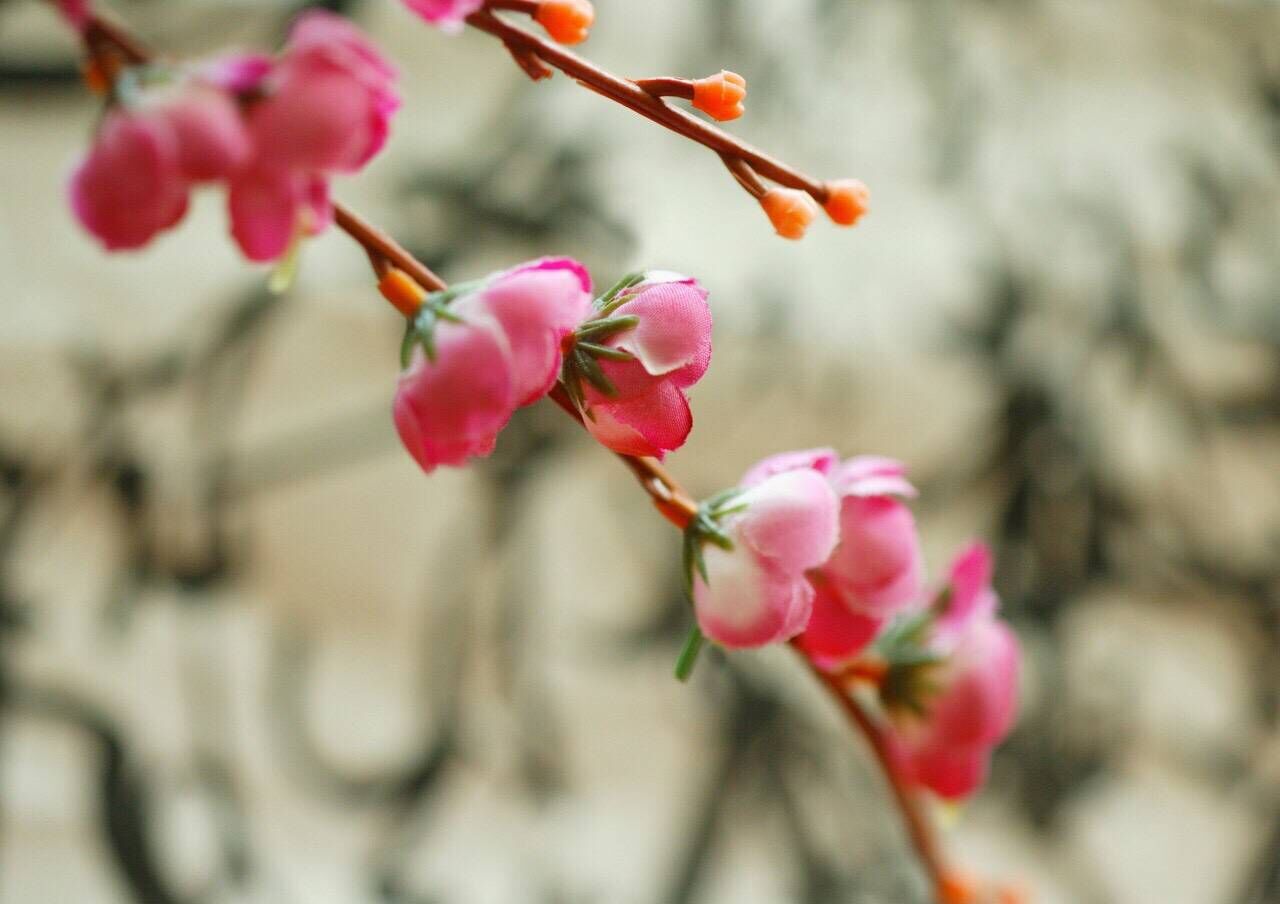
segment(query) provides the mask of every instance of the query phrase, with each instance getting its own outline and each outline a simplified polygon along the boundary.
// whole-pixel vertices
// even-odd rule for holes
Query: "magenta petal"
[[[989,768],[990,748],[980,747],[952,748],[940,747],[916,752],[911,758],[911,766],[915,781],[933,791],[941,797],[952,800],[968,797],[984,783]]]
[[[244,95],[258,90],[275,65],[274,60],[267,54],[250,53],[248,54],[233,54],[217,58],[202,65],[197,72],[197,77],[212,86],[236,95]]]
[[[730,553],[711,544],[703,549],[710,582],[703,582],[700,576],[695,578],[694,595],[695,611],[701,630],[713,641],[730,648],[752,648],[786,640],[802,629],[812,603],[812,593],[802,579],[776,574],[742,545]]]
[[[837,468],[832,477],[833,484],[841,495],[873,496],[890,495],[912,498],[917,495],[916,488],[905,478],[906,468],[902,463],[893,459],[877,456],[858,456],[848,460]]]
[[[270,261],[280,258],[290,245],[298,224],[302,190],[297,179],[286,173],[270,171],[248,171],[240,174],[230,181],[228,195],[232,234],[246,256],[253,261]]]
[[[89,0],[56,0],[56,5],[63,18],[76,29],[82,31],[87,26],[91,13]]]
[[[469,15],[482,7],[484,0],[404,0],[406,6],[424,19],[450,32],[459,30],[464,19]]]
[[[489,321],[463,324],[440,323],[436,330],[437,360],[428,362],[420,348],[400,380],[393,409],[397,428],[405,447],[427,473],[439,465],[461,466],[470,458],[490,454],[497,436],[514,411],[509,355],[505,340],[496,324]]]
[[[238,107],[225,93],[211,88],[197,86],[189,89],[173,103],[165,107],[160,114],[169,124],[177,139],[179,169],[192,181],[203,181],[221,178],[239,168],[248,158],[251,152],[250,139]]]
[[[768,478],[786,471],[805,469],[814,470],[823,475],[829,475],[838,462],[837,452],[829,448],[813,449],[781,453],[765,458],[750,469],[739,482],[739,486],[746,488],[760,483]]]

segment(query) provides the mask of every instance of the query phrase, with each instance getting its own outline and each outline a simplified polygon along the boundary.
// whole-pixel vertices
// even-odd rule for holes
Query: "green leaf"
[[[692,673],[706,638],[696,624],[691,627],[677,660],[674,672],[676,678],[683,682],[688,680]]]

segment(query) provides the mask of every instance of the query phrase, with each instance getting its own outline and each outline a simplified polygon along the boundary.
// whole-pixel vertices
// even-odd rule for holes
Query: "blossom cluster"
[[[1019,655],[1015,636],[997,617],[998,600],[991,586],[991,558],[986,548],[976,544],[958,554],[942,590],[932,595],[925,593],[922,555],[915,520],[905,501],[916,494],[900,462],[866,455],[841,462],[833,449],[815,449],[772,456],[751,469],[736,488],[705,505],[689,530],[691,582],[698,626],[707,637],[728,648],[751,648],[791,640],[820,668],[838,674],[862,654],[874,651],[883,668],[880,695],[893,722],[893,751],[903,774],[948,799],[967,796],[983,782],[990,752],[1011,730],[1016,706]]]
[[[332,220],[328,182],[334,174],[359,171],[385,144],[393,114],[400,106],[394,71],[362,33],[345,18],[316,10],[299,17],[280,56],[235,53],[183,68],[154,65],[126,68],[113,82],[109,106],[88,154],[71,177],[71,207],[85,228],[109,250],[137,249],[184,218],[192,186],[215,181],[226,186],[232,234],[247,258],[262,262],[281,258],[299,235],[320,233]],[[69,12],[78,20],[84,13],[82,6]]]
[[[705,374],[711,357],[711,316],[705,290],[693,280],[665,271],[630,275],[602,297],[592,300],[592,281],[584,266],[568,258],[545,258],[433,296],[419,290],[402,308],[409,316],[402,373],[393,406],[396,427],[406,447],[426,472],[442,465],[458,466],[492,451],[498,435],[517,408],[537,402],[560,381],[577,404],[586,428],[605,446],[619,453],[660,457],[683,444],[693,425],[685,391]],[[393,301],[401,297],[404,275],[394,270],[382,289]]]

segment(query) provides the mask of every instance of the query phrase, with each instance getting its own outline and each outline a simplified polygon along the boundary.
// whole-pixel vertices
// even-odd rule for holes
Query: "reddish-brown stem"
[[[673,96],[691,100],[695,97],[693,81],[689,80],[671,77],[656,77],[633,80],[635,84],[647,93],[655,97]]]
[[[715,150],[748,192],[760,184],[753,169],[785,185],[805,190],[819,200],[825,200],[825,188],[742,144],[716,129],[655,99],[635,83],[620,79],[483,11],[470,17],[470,23],[498,36],[518,55],[523,52],[544,60],[589,86],[660,123]],[[884,731],[845,689],[846,676],[826,674],[798,650],[803,661],[854,726],[866,738],[890,786],[912,842],[941,902],[948,873],[930,822],[915,791],[897,771]],[[334,202],[334,223],[365,250],[375,274],[383,277],[388,266],[398,267],[430,292],[444,290],[448,285],[389,235],[340,203]],[[681,531],[698,512],[698,504],[655,459],[618,454],[663,516]],[[152,55],[141,43],[113,24],[92,17],[83,34],[89,57],[97,59],[107,45],[128,64],[148,63]],[[581,424],[583,416],[559,385],[549,395],[567,413]]]
[[[503,9],[521,13],[532,16],[536,15],[541,4],[540,0],[487,0],[486,6],[492,9]]]
[[[757,175],[746,162],[741,159],[728,155],[721,155],[722,160],[733,177],[752,197],[759,199],[764,196],[767,190]]]
[[[635,82],[615,75],[554,43],[506,21],[486,9],[473,14],[467,18],[468,24],[497,37],[509,47],[520,47],[534,54],[544,62],[604,96],[685,137],[704,145],[718,154],[739,158],[747,162],[760,175],[782,185],[805,191],[821,204],[826,202],[828,194],[825,184],[808,176],[692,115],[669,105],[646,91]]]
[[[821,683],[849,720],[861,733],[867,741],[880,766],[903,818],[911,841],[938,897],[942,901],[950,872],[942,855],[929,815],[925,810],[917,790],[902,777],[895,763],[886,734],[855,697],[848,692],[841,676],[828,673],[820,668],[793,643],[793,647],[814,677]]]

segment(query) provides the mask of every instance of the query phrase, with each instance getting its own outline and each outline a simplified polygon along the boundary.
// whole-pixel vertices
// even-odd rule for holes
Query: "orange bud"
[[[854,226],[868,210],[869,190],[862,181],[854,179],[835,180],[827,184],[828,198],[824,206],[828,215],[833,221],[842,226]]]
[[[801,239],[817,215],[818,207],[810,196],[799,190],[774,187],[768,190],[759,200],[762,207],[768,216],[778,235],[788,239]]]
[[[394,267],[387,270],[379,280],[379,289],[384,297],[406,317],[413,317],[421,306],[427,294],[423,288],[404,271]]]
[[[974,904],[978,899],[978,885],[975,879],[967,873],[953,872],[943,878],[939,891],[943,904]]]
[[[997,890],[996,899],[997,904],[1030,904],[1031,898],[1031,894],[1024,886],[1018,885],[1003,885]]]
[[[693,106],[719,121],[728,121],[740,117],[744,112],[743,101],[747,92],[745,79],[734,72],[723,70],[719,73],[693,82]]]
[[[590,28],[594,21],[595,12],[592,3],[587,0],[543,0],[538,7],[534,18],[557,43],[569,45],[580,43],[586,39]]]
[[[110,87],[110,79],[99,62],[96,58],[90,58],[83,63],[81,72],[84,83],[92,93],[99,95],[105,95]]]

